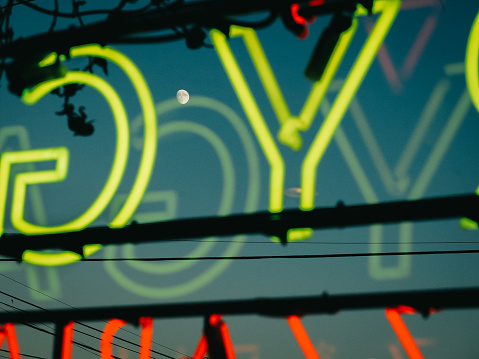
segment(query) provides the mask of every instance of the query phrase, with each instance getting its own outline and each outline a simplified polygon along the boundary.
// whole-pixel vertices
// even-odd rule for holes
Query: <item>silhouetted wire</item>
[[[400,244],[396,241],[390,242],[356,242],[350,241],[346,242],[340,241],[323,241],[317,242],[309,240],[305,241],[298,241],[292,242],[289,244],[300,245],[336,245],[334,244],[343,245],[363,245],[376,244],[395,245]],[[278,243],[270,240],[268,241],[253,241],[233,240],[235,239],[228,240],[204,239],[206,240],[198,239],[177,239],[173,242],[202,242],[225,243],[235,243],[254,244],[266,244],[277,245]],[[400,242],[403,244],[419,244],[421,245],[428,244],[479,244],[479,241],[412,241],[408,242]]]
[[[85,26],[83,20],[82,21],[82,16],[79,12],[78,10],[81,4],[77,1],[79,0],[72,0],[73,13],[74,13],[76,18],[77,18],[79,22],[81,27],[83,28]]]
[[[124,37],[116,38],[113,42],[117,43],[132,44],[152,43],[156,43],[174,41],[181,39],[185,37],[185,35],[181,33],[176,33],[174,34],[163,35],[153,36],[144,36],[128,37]]]
[[[10,29],[9,23],[13,4],[14,6],[13,0],[9,0],[6,6],[0,9],[0,45],[10,45],[13,35],[13,31],[14,30]],[[0,81],[3,76],[3,73],[5,65],[5,60],[6,58],[4,53],[2,51],[0,62]]]
[[[149,43],[158,43],[162,42],[175,41],[185,37],[185,33],[173,28],[172,29],[176,34],[161,35],[155,36],[127,36],[118,38],[113,41],[116,43],[134,44]],[[257,21],[243,21],[243,20],[227,18],[226,20],[229,25],[235,25],[244,27],[248,27],[256,29],[264,28],[272,24],[277,18],[277,13],[274,11],[270,11],[268,15],[265,19]]]
[[[216,260],[254,260],[277,259],[308,259],[331,258],[365,257],[380,256],[422,255],[455,254],[478,254],[479,250],[451,250],[449,251],[418,251],[396,252],[369,253],[347,253],[333,254],[281,255],[246,256],[225,256],[191,257],[180,257],[132,258],[84,258],[80,260],[83,262],[95,262],[118,261],[183,261]]]
[[[144,261],[149,262],[176,261],[189,261],[212,260],[255,260],[278,259],[309,259],[332,258],[363,257],[384,256],[423,255],[469,254],[478,254],[479,250],[444,250],[440,251],[429,251],[383,252],[373,253],[369,252],[361,253],[348,253],[326,254],[309,254],[287,255],[271,255],[249,256],[214,256],[192,257],[168,257],[116,258],[83,258],[79,261],[86,262],[97,262],[120,261]],[[0,262],[14,262],[18,261],[17,259],[9,258],[0,259]],[[5,275],[0,273],[0,275],[5,276]]]
[[[0,272],[0,276],[2,276],[12,281],[29,289],[47,297],[60,303],[70,307],[70,308],[75,309],[74,307],[66,303],[47,294],[33,288],[8,276]],[[21,301],[22,301],[27,304],[31,305],[38,308],[38,309],[47,310],[34,304],[23,300],[19,298],[14,298]],[[0,291],[0,293],[6,294],[4,292]]]
[[[20,312],[26,312],[26,311],[20,308],[10,304],[0,301],[0,305],[1,304],[14,310]],[[44,323],[39,323],[49,329],[53,330],[53,327],[50,326]],[[5,311],[10,312],[12,312],[7,310],[3,308],[2,308]],[[4,293],[6,296],[10,296],[8,294]],[[13,298],[12,301],[13,303]]]
[[[19,1],[10,5],[7,4],[7,5],[0,7],[0,10],[7,9],[5,8],[10,8],[17,5],[23,5],[23,4],[35,1],[37,0],[22,0],[24,1]]]
[[[74,13],[69,13],[51,10],[46,9],[34,4],[29,3],[25,3],[24,5],[34,10],[44,14],[54,16],[68,18],[77,18],[78,14],[80,14],[80,16],[99,15],[103,15],[108,14],[112,12],[112,9],[91,10]]]
[[[271,10],[266,18],[262,20],[256,21],[245,21],[237,19],[229,18],[227,18],[229,24],[244,27],[248,27],[256,29],[261,29],[266,27],[270,25],[277,19],[278,15],[276,11]]]
[[[43,325],[53,331],[51,331],[41,328],[37,325],[35,325],[31,323],[25,322],[21,322],[23,323],[18,323],[18,324],[27,326],[28,327],[33,329],[44,333],[47,334],[55,336],[55,329],[52,327],[44,323],[42,323]],[[85,344],[76,340],[72,340],[72,343],[87,351],[91,354],[95,355],[100,356],[100,352],[99,350]],[[26,311],[14,306],[8,304],[3,302],[0,302],[1,303],[20,312],[26,312]],[[6,310],[2,308],[5,312],[11,313],[11,311]],[[87,333],[80,332],[80,333],[85,334]],[[97,340],[99,338],[93,337]]]
[[[78,0],[72,0],[73,11],[71,13],[59,11],[58,0],[55,0],[55,5],[54,10],[49,10],[35,4],[27,3],[21,3],[36,11],[49,15],[53,17],[49,32],[52,32],[58,17],[73,18],[77,18],[82,28],[84,25],[82,18],[83,16],[107,14],[112,14],[116,12],[122,11],[129,14],[135,13],[139,14],[147,10],[154,5],[159,8],[167,9],[167,7],[161,7],[161,2],[159,5],[157,1],[152,1],[147,5],[139,9],[126,11],[121,9],[128,3],[128,0],[122,0],[117,7],[110,9],[79,11],[79,4]],[[155,36],[123,37],[115,40],[114,43],[123,43],[127,44],[132,43],[156,43],[173,41],[184,38],[184,33],[171,34]],[[277,18],[277,11],[270,11],[268,15],[265,19],[257,21],[245,21],[237,19],[226,19],[230,25],[235,25],[260,29],[271,25]]]
[[[37,359],[46,359],[48,358],[42,357],[20,353],[20,357],[32,358]],[[0,355],[0,358],[4,358],[11,359],[11,356],[8,356]],[[0,352],[10,353],[10,351],[8,350],[4,350],[0,349]]]
[[[37,326],[27,322],[18,323],[48,334],[55,335],[55,329],[49,325],[42,323],[49,329],[54,331],[50,332]],[[80,322],[75,322],[75,324],[81,325],[99,333],[104,332],[101,330],[96,328]],[[8,296],[34,306],[34,307],[39,308],[45,311],[49,311],[46,309],[38,306],[10,295],[6,293],[2,292],[4,294]],[[98,340],[99,338],[91,334],[82,331],[77,329],[73,330],[78,333]],[[123,349],[128,350],[139,355],[139,351],[134,350],[123,346],[116,343],[111,344]],[[115,336],[116,339],[132,345],[138,347],[139,345],[135,343],[125,339]],[[9,307],[21,312],[26,312],[26,311],[15,306],[2,302],[0,302],[2,304]],[[150,350],[152,353],[167,357],[167,358],[174,359],[174,358],[165,354],[156,351],[152,349]],[[85,348],[90,348],[86,344],[73,340],[73,343],[77,345],[82,346]],[[93,354],[96,354],[100,352],[93,348],[97,352]]]
[[[22,3],[27,7],[44,14],[54,16],[66,18],[78,18],[78,16],[104,15],[106,15],[121,11],[128,14],[135,13],[140,13],[145,11],[149,9],[153,5],[154,1],[150,1],[150,3],[141,8],[134,10],[122,10],[122,8],[129,2],[124,0],[116,7],[111,9],[88,10],[84,11],[68,12],[63,12],[54,10],[50,10],[29,2]]]
[[[54,9],[55,13],[53,16],[52,22],[48,31],[48,33],[52,33],[56,25],[57,19],[58,17],[56,13],[59,11],[59,5],[58,0],[54,0]]]
[[[69,307],[73,309],[78,309],[75,307],[70,305],[47,294],[37,290],[10,277],[0,273],[0,275],[14,282],[30,289],[49,298]],[[36,308],[45,311],[49,310],[35,304],[12,295],[4,292],[0,290],[0,294],[2,294]],[[188,358],[192,358],[192,357],[169,347],[154,341],[152,343],[182,355],[183,356]],[[98,332],[103,332],[100,330],[80,322],[74,322],[76,323]],[[151,352],[160,355],[170,358],[174,358],[165,354],[156,351],[151,348]],[[139,337],[139,335],[124,328],[120,328],[124,331],[137,337]],[[137,346],[139,345],[127,340],[117,337],[115,337],[118,339]],[[76,328],[75,331],[79,331]]]

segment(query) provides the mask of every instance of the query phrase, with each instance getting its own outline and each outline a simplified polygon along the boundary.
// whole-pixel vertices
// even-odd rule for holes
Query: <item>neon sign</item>
[[[458,288],[442,290],[425,290],[410,292],[398,292],[313,296],[292,298],[263,298],[208,302],[159,304],[117,307],[103,307],[78,309],[0,313],[0,323],[8,323],[0,326],[0,348],[6,337],[12,359],[20,352],[18,341],[13,323],[40,323],[51,322],[55,324],[54,358],[71,359],[72,345],[76,343],[74,337],[74,323],[88,321],[97,321],[112,318],[106,322],[99,339],[101,357],[112,359],[112,343],[118,330],[128,323],[141,326],[140,347],[140,358],[148,358],[151,351],[151,344],[153,336],[153,318],[203,318],[204,322],[202,334],[192,359],[202,359],[207,351],[213,358],[235,359],[235,350],[230,332],[222,315],[257,315],[277,318],[286,320],[306,359],[318,359],[318,355],[306,330],[300,321],[303,316],[317,314],[335,314],[341,311],[357,310],[386,309],[385,315],[410,356],[415,344],[405,324],[400,318],[400,314],[414,314],[418,312],[424,315],[435,313],[440,309],[464,309],[478,308],[479,304],[476,299],[479,292],[479,288]]]
[[[220,314],[205,315],[203,332],[200,338],[194,353],[190,358],[195,359],[204,359],[207,354],[215,358],[236,359],[235,348],[228,326]],[[416,310],[411,307],[401,305],[396,307],[388,307],[385,311],[385,316],[398,338],[402,346],[410,359],[420,359],[424,358],[408,328],[402,319],[400,314],[416,314]],[[65,324],[57,323],[56,328],[53,359],[71,359],[74,340],[75,321],[70,321]],[[294,337],[304,355],[305,359],[321,359],[298,315],[287,315],[286,320]],[[99,352],[102,359],[114,359],[112,348],[115,336],[119,329],[126,325],[126,320],[115,318],[107,321],[102,331],[99,340]],[[150,359],[153,336],[153,317],[139,317],[138,323],[141,328],[139,347],[139,359]],[[21,359],[20,347],[13,322],[0,325],[0,349],[6,338],[10,359]],[[434,314],[435,310],[431,308],[429,312]]]
[[[192,359],[203,359],[208,354],[216,358],[236,359],[235,350],[228,326],[219,313],[205,317],[205,324],[203,333],[200,338]],[[412,359],[422,359],[423,357],[400,316],[405,311],[400,308],[388,308],[384,314],[396,333],[408,355]],[[286,320],[303,354],[306,359],[320,359],[318,354],[298,315],[290,315]],[[126,320],[114,318],[107,322],[100,337],[99,350],[102,359],[113,359],[112,346],[115,336],[119,329],[127,324]],[[58,349],[55,344],[53,359],[72,359],[72,351],[74,342],[74,322],[70,321],[65,326],[57,325],[56,330],[61,330],[59,353],[55,353]],[[138,323],[141,328],[139,348],[139,359],[150,359],[153,336],[153,317],[140,317]],[[21,359],[20,346],[13,323],[0,324],[0,349],[6,338],[10,359]],[[409,314],[415,313],[413,309]]]
[[[126,202],[110,222],[111,227],[121,227],[126,224],[144,196],[154,163],[158,138],[155,111],[147,85],[136,67],[123,55],[114,50],[93,45],[89,45],[71,49],[71,57],[90,56],[101,57],[115,63],[128,75],[136,90],[144,115],[132,123],[132,130],[128,126],[121,100],[108,83],[93,75],[71,71],[63,78],[46,82],[26,91],[22,98],[25,103],[34,105],[48,92],[57,87],[70,83],[82,83],[94,88],[108,101],[114,115],[117,132],[117,149],[110,176],[103,190],[87,211],[78,218],[62,226],[50,227],[31,224],[24,219],[25,194],[28,188],[35,184],[59,182],[66,177],[68,170],[68,149],[62,148],[9,152],[2,154],[0,169],[0,190],[4,200],[0,205],[0,228],[3,233],[3,222],[6,212],[6,199],[11,166],[15,163],[32,163],[50,160],[57,162],[54,171],[30,171],[15,176],[13,192],[12,222],[16,228],[25,233],[33,234],[68,231],[84,228],[93,222],[111,201],[121,179],[128,154],[126,150],[130,135],[143,126],[145,136],[131,139],[132,146],[143,149],[140,167],[132,191],[128,193]],[[378,50],[397,14],[400,1],[376,1],[374,11],[379,15],[377,23],[366,41],[336,99],[325,114],[326,118],[302,164],[301,209],[310,211],[314,206],[314,194],[316,170],[335,133],[342,144],[342,150],[347,150],[348,143],[338,127],[347,108],[354,105],[353,98]],[[232,27],[231,36],[243,39],[278,118],[280,126],[279,141],[293,149],[299,149],[302,145],[300,133],[309,129],[321,103],[328,105],[325,95],[356,31],[356,20],[351,28],[343,34],[321,81],[315,83],[299,115],[294,117],[290,112],[257,37],[251,28]],[[211,36],[221,60],[252,126],[264,153],[270,164],[270,191],[269,208],[271,212],[280,212],[283,207],[284,183],[286,167],[277,144],[260,111],[223,34],[213,30]],[[478,57],[477,42],[478,25],[477,17],[470,34],[466,59],[466,76],[470,95],[477,107],[477,69],[474,65],[474,59]],[[26,251],[23,260],[40,265],[58,265],[70,263],[81,258],[77,253],[46,254]],[[312,232],[306,228],[289,232],[289,241],[307,238]],[[258,195],[257,188],[249,190],[247,211],[254,210]],[[390,277],[403,276],[409,268],[408,259],[404,259]],[[172,132],[186,130],[186,124],[166,125],[162,130]],[[198,126],[189,128],[198,135],[212,139],[214,135],[206,135],[207,129]],[[88,256],[99,249],[100,245],[85,247],[82,254]],[[401,243],[411,233],[411,228],[406,226],[401,229]],[[43,61],[42,66],[57,60],[54,53]],[[222,164],[228,162],[226,152],[218,149],[218,154],[223,156]],[[372,237],[380,237],[380,229],[372,228]],[[365,14],[365,10],[360,8],[357,13],[358,17]],[[221,147],[216,139],[211,141],[218,144],[215,148]],[[245,144],[245,151],[253,147]],[[204,281],[209,281],[215,276],[211,275]],[[177,293],[184,293],[185,287]],[[224,215],[228,210],[220,210]],[[382,273],[390,273],[382,268]],[[471,227],[478,224],[470,223]]]

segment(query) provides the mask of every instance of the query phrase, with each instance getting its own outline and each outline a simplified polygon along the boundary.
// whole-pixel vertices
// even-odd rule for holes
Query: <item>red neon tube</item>
[[[202,359],[206,356],[207,350],[207,343],[205,335],[202,335],[200,338],[199,342],[195,351],[192,357],[192,359]]]
[[[298,24],[303,25],[303,31],[299,34],[296,36],[300,39],[305,39],[309,35],[309,31],[306,23],[306,19],[299,15],[298,12],[299,8],[299,4],[292,4],[291,7],[291,15],[294,21]]]
[[[306,359],[320,359],[320,358],[315,349],[306,331],[303,326],[299,317],[297,316],[288,316],[287,319],[289,325]]]
[[[72,355],[72,347],[74,323],[75,322],[71,321],[63,328],[63,334],[62,353],[61,358],[64,359],[71,359]]]
[[[139,359],[149,359],[150,357],[152,340],[153,330],[153,317],[140,317],[139,322],[142,327],[141,333],[140,348],[140,352]]]
[[[226,354],[227,359],[235,359],[235,355],[232,341],[230,335],[228,327],[223,321],[220,325],[220,329]]]
[[[401,312],[405,313],[412,314],[409,307],[401,307],[399,308],[387,308],[385,312],[386,317],[401,343],[410,359],[424,359],[424,358],[407,327],[402,319],[400,314]]]
[[[6,323],[3,327],[0,324],[0,348],[1,346],[3,341],[5,337],[6,337],[11,359],[21,359],[19,347],[17,338],[14,325],[10,323]]]
[[[127,323],[123,320],[117,319],[113,319],[108,322],[103,331],[100,344],[101,356],[102,359],[113,359],[111,344],[112,344],[113,338],[118,329],[125,325]]]

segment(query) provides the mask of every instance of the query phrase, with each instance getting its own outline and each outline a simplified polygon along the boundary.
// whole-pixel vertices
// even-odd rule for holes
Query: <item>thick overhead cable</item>
[[[301,228],[326,229],[377,224],[387,224],[411,221],[442,220],[466,217],[479,223],[479,196],[472,194],[459,196],[373,204],[347,206],[342,203],[330,208],[317,208],[310,211],[288,210],[278,213],[263,212],[222,217],[213,217],[190,219],[185,219],[143,224],[134,223],[124,228],[93,227],[75,232],[30,236],[21,234],[3,234],[2,239],[7,245],[0,247],[0,254],[19,259],[25,250],[60,249],[82,254],[84,245],[101,243],[105,245],[110,244],[139,243],[169,241],[188,238],[204,238],[214,236],[230,236],[240,234],[260,234],[279,237],[284,245],[287,240],[287,234],[290,229]]]
[[[0,323],[19,323],[26,322],[30,323],[49,322],[81,321],[94,321],[114,318],[121,319],[131,322],[136,322],[139,317],[172,318],[202,317],[217,313],[225,315],[261,315],[279,317],[286,317],[292,315],[323,314],[334,314],[340,311],[353,310],[383,309],[389,307],[407,306],[426,316],[434,309],[462,309],[479,307],[479,288],[461,288],[459,289],[448,289],[356,294],[336,295],[330,295],[326,293],[316,296],[290,298],[264,298],[240,300],[181,303],[111,307],[113,306],[93,308],[52,310],[47,312],[39,311],[0,314]]]

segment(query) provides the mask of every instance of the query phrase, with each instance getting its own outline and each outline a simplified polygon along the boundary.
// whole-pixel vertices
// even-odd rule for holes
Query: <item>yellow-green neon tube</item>
[[[240,69],[227,43],[224,35],[220,32],[216,30],[211,30],[210,34],[213,42],[232,85],[251,123],[253,129],[267,158],[271,168],[270,173],[270,212],[280,212],[283,208],[284,177],[285,173],[285,165],[280,153],[267,127],[264,119],[255,101]]]
[[[302,169],[301,186],[302,189],[300,201],[300,206],[302,210],[310,210],[314,208],[314,198],[316,179],[316,169],[326,150],[353,97],[356,93],[385,37],[399,11],[401,2],[399,1],[380,1],[375,3],[375,11],[382,11],[382,12],[350,72],[328,115],[315,138],[312,145],[307,154],[303,163]]]
[[[138,172],[132,189],[124,205],[114,219],[110,222],[110,227],[119,228],[126,225],[138,206],[145,192],[152,173],[156,156],[157,144],[157,135],[156,116],[152,96],[148,86],[142,74],[129,58],[114,49],[107,47],[102,47],[96,44],[76,47],[71,49],[71,57],[88,56],[93,56],[103,58],[113,62],[123,70],[131,82],[136,91],[144,117],[144,134],[143,151]]]

